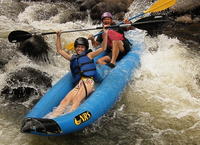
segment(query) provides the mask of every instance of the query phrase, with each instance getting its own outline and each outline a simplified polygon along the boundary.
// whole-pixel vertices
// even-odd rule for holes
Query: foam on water
[[[200,95],[198,77],[200,71],[199,62],[199,56],[190,52],[190,50],[176,39],[171,39],[164,35],[160,35],[155,38],[145,37],[146,48],[141,58],[141,68],[136,71],[134,80],[130,86],[130,90],[128,89],[125,101],[127,105],[127,111],[138,115],[139,120],[143,120],[144,126],[148,128],[148,132],[155,136],[148,138],[155,143],[164,144],[181,142],[183,144],[191,143],[190,138],[196,138],[199,134],[195,127],[200,125]],[[194,143],[198,142],[196,139]]]

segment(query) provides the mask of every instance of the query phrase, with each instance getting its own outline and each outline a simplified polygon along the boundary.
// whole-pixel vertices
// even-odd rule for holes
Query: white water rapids
[[[21,121],[25,113],[23,105],[29,104],[31,98],[21,106],[14,106],[14,104],[5,103],[0,105],[0,145],[75,145],[79,144],[88,145],[98,144],[103,145],[166,145],[172,144],[173,145],[196,145],[200,143],[200,76],[200,54],[196,53],[175,38],[170,38],[165,35],[160,35],[154,38],[145,35],[145,31],[138,30],[127,33],[129,37],[139,41],[144,42],[145,46],[144,50],[141,56],[141,65],[135,73],[124,93],[122,94],[121,99],[112,110],[100,120],[96,122],[93,126],[74,134],[60,137],[44,137],[24,134],[20,133],[20,127]],[[89,19],[83,22],[79,21],[60,24],[59,21],[64,9],[54,4],[32,2],[27,4],[26,10],[18,15],[17,22],[3,15],[0,16],[0,38],[5,40],[7,34],[11,31],[18,29],[19,30],[34,31],[32,30],[43,31],[51,31],[87,28],[95,27]],[[55,48],[55,35],[49,35],[45,38],[51,49],[50,57],[51,64],[47,64],[42,62],[36,62],[31,60],[16,50],[17,55],[10,60],[5,66],[4,71],[0,71],[0,90],[6,85],[6,79],[9,73],[14,72],[24,67],[30,67],[38,69],[52,76],[54,85],[69,69],[69,64],[66,60],[56,53]],[[49,18],[48,20],[38,20],[35,16],[37,11],[42,9],[49,10],[53,7],[58,9],[58,14]],[[63,45],[75,40],[79,36],[86,36],[90,33],[95,35],[96,31],[72,33],[63,34],[62,39]],[[147,7],[146,3],[139,7],[140,1],[135,1],[130,7],[130,11],[125,15],[128,17],[136,14]],[[5,1],[1,1],[0,5],[9,7],[12,2],[6,3]]]

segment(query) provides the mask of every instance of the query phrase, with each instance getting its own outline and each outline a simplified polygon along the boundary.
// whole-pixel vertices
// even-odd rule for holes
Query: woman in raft
[[[82,100],[88,96],[94,91],[95,81],[97,73],[96,70],[96,66],[93,59],[95,57],[105,50],[106,50],[107,46],[107,30],[104,29],[104,31],[102,47],[93,52],[91,51],[93,50],[89,49],[89,44],[87,39],[83,37],[80,37],[75,40],[74,45],[75,50],[76,54],[72,55],[69,54],[62,49],[61,42],[61,32],[57,32],[57,37],[56,44],[57,52],[63,56],[66,59],[70,61],[70,67],[74,81],[74,86],[75,86],[64,98],[55,110],[45,117],[50,118],[54,118],[61,115],[61,114],[66,113],[65,111],[68,105],[71,104],[71,108],[66,112],[71,112],[75,110],[80,104]]]

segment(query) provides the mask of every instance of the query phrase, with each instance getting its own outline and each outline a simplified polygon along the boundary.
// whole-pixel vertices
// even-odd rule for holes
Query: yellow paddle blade
[[[74,42],[70,42],[70,43],[64,45],[64,48],[68,50],[74,50]]]
[[[150,8],[145,11],[144,12],[144,13],[155,12],[161,11],[166,9],[172,6],[176,3],[176,0],[159,0],[153,4]]]

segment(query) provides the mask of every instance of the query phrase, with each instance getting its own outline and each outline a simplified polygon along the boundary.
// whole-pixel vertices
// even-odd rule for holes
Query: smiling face
[[[77,47],[75,49],[76,53],[79,55],[85,51],[86,50],[86,46],[82,45],[77,45]]]
[[[111,25],[113,21],[112,22],[112,18],[108,17],[105,17],[102,21],[103,25]]]

